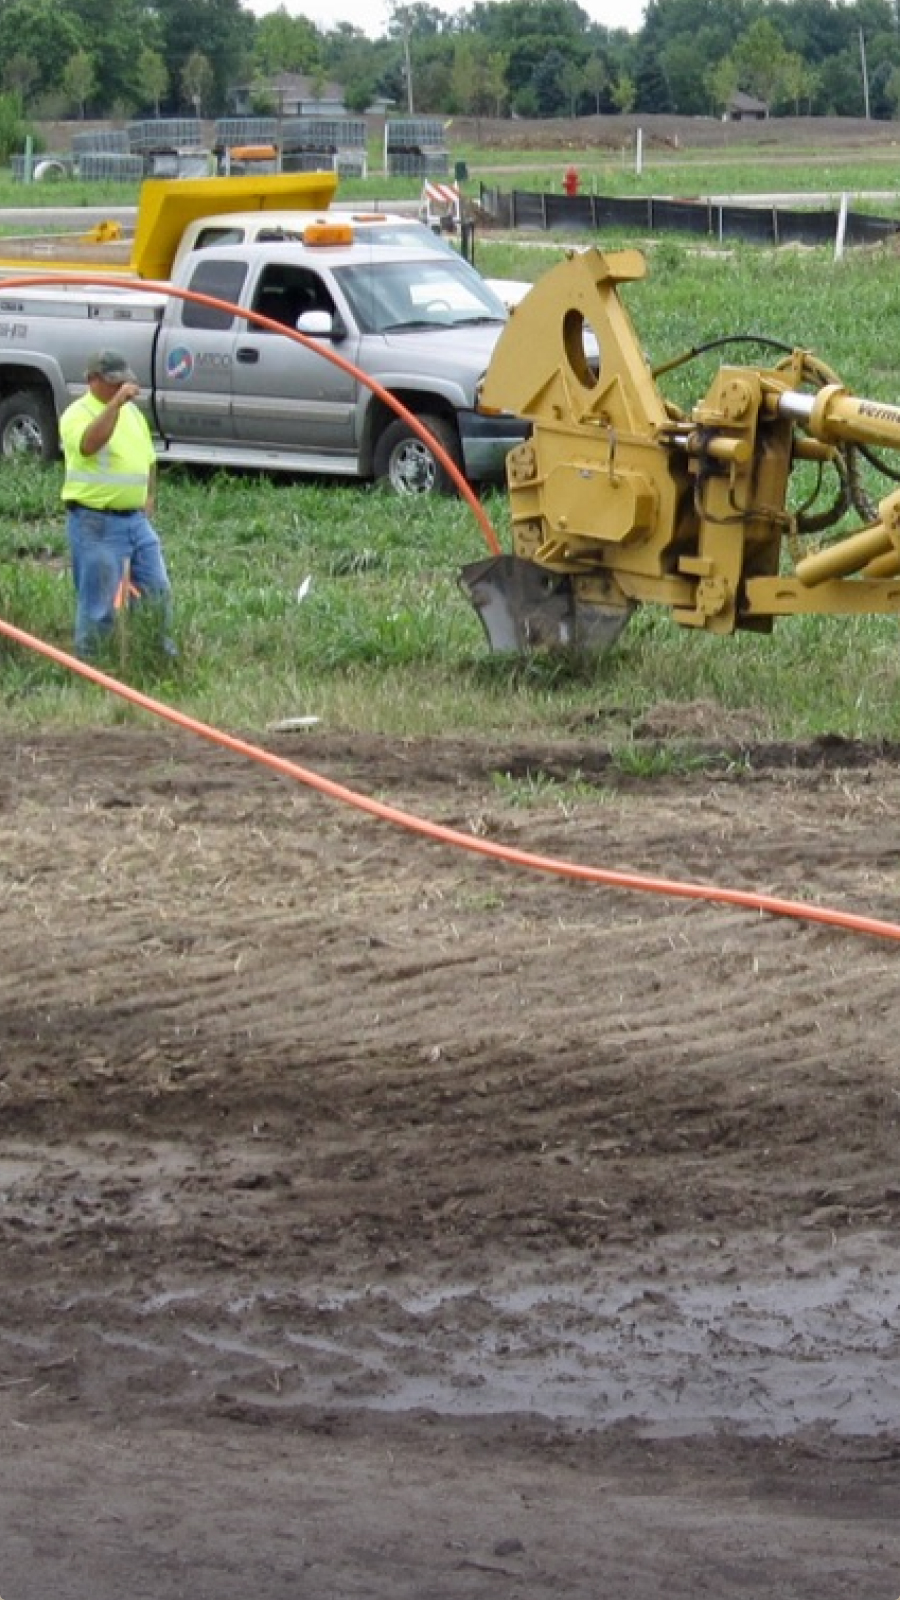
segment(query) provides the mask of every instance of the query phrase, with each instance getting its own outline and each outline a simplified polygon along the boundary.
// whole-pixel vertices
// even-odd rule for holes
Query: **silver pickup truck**
[[[405,494],[447,490],[451,481],[438,456],[390,406],[389,395],[420,420],[473,484],[502,483],[507,453],[528,431],[520,419],[479,410],[479,386],[508,312],[476,270],[455,254],[418,245],[373,243],[336,222],[309,228],[301,239],[212,247],[188,256],[172,279],[173,287],[229,305],[165,294],[161,285],[0,287],[0,455],[31,449],[49,461],[58,453],[57,417],[83,388],[86,357],[98,347],[111,346],[125,353],[141,383],[143,405],[154,432],[160,460],[381,480]],[[279,329],[295,329],[312,341],[309,346],[279,335]],[[228,306],[264,315],[274,327],[256,323]],[[350,368],[375,381],[374,392]]]

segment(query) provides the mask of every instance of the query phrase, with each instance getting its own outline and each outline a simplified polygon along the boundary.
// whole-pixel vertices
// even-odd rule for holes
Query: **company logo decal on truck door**
[[[175,380],[187,380],[192,376],[194,365],[194,358],[192,352],[184,346],[176,346],[167,353],[166,360],[166,374],[168,378]]]

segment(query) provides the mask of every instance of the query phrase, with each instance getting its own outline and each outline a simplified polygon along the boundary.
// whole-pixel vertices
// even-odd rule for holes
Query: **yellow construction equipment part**
[[[769,632],[776,615],[900,612],[900,495],[889,494],[875,507],[862,487],[858,450],[900,449],[900,407],[851,396],[833,372],[808,351],[786,349],[773,367],[720,366],[704,395],[686,412],[663,398],[619,291],[645,277],[645,260],[636,250],[607,254],[595,248],[571,255],[543,277],[516,307],[494,353],[483,388],[483,405],[520,414],[532,423],[531,437],[509,455],[507,475],[513,531],[513,554],[466,568],[461,577],[495,650],[602,648],[615,639],[639,603],[665,605],[680,624],[726,635],[741,627]],[[810,461],[836,485],[831,505],[816,511],[795,488],[795,468]],[[811,541],[825,534],[837,541],[815,551]]]

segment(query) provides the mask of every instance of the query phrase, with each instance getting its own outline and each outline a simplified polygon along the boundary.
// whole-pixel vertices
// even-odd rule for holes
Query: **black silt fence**
[[[615,227],[643,231],[672,231],[761,244],[805,244],[811,246],[829,244],[836,239],[840,214],[836,209],[802,210],[766,206],[722,205],[704,201],[684,201],[653,197],[628,199],[590,195],[573,196],[515,191],[507,193],[481,186],[479,206],[501,227],[522,230],[586,232]],[[848,246],[876,243],[900,232],[900,221],[847,210],[843,242]]]

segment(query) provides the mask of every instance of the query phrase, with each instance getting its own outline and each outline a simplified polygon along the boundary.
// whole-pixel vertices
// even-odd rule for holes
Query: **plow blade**
[[[601,653],[616,641],[632,614],[632,605],[611,606],[591,603],[578,593],[577,581],[566,574],[554,574],[519,556],[503,555],[469,564],[461,570],[459,582],[478,614],[493,652],[525,654],[537,651]]]

